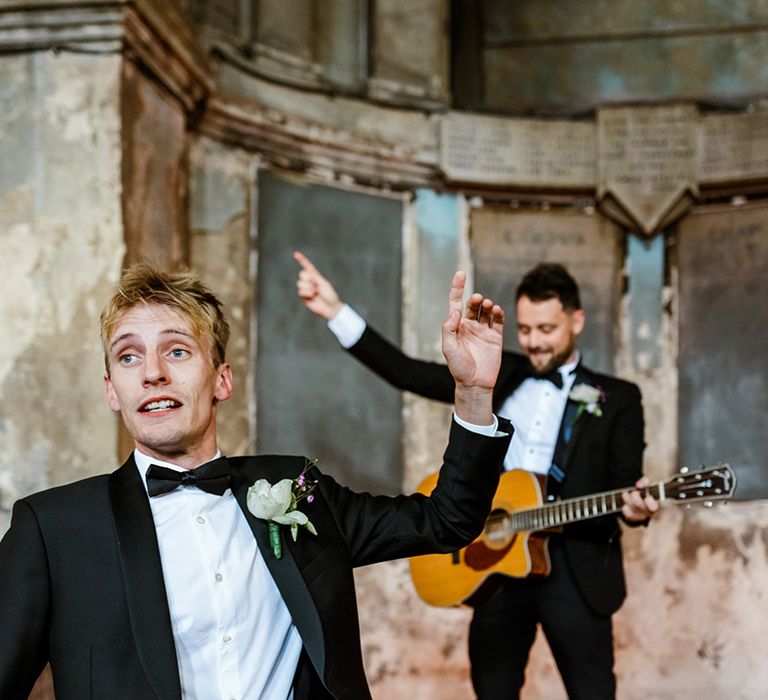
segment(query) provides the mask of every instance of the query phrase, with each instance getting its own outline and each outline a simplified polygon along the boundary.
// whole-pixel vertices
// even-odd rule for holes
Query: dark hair
[[[577,283],[563,265],[556,263],[541,263],[534,268],[527,272],[517,288],[515,300],[518,301],[523,295],[535,302],[545,301],[552,298],[558,298],[567,312],[582,308]]]

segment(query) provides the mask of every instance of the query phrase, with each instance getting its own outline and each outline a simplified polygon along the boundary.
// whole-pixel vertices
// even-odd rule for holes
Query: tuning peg
[[[685,509],[687,510],[691,510],[692,508],[692,504],[688,503],[685,505]]]
[[[714,505],[712,501],[708,500],[703,502],[703,506],[706,508],[710,508]]]
[[[685,466],[680,469],[680,473],[684,474],[689,472],[689,467]]]

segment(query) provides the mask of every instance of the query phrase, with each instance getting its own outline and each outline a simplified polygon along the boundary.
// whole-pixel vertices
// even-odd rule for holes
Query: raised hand
[[[310,260],[299,251],[295,251],[292,255],[302,268],[299,273],[297,281],[298,296],[304,301],[305,305],[309,310],[327,320],[333,318],[339,311],[343,304],[332,284],[318,271]]]
[[[477,293],[471,295],[462,314],[462,303],[466,274],[460,270],[454,275],[449,296],[449,314],[442,326],[442,350],[456,385],[456,397],[455,402],[457,415],[467,421],[480,424],[491,423],[492,390],[495,385],[500,366],[503,335],[504,311],[499,305]]]

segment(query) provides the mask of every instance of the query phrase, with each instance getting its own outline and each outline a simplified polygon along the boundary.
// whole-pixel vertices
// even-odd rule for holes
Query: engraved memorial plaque
[[[571,188],[592,188],[595,182],[595,139],[593,122],[553,121],[526,119],[508,119],[451,113],[441,121],[441,167],[448,179],[453,181]]]
[[[650,234],[657,230],[687,192],[697,192],[696,141],[698,116],[695,107],[687,105],[656,107],[607,108],[598,111],[598,198],[610,195],[643,232]]]
[[[704,183],[715,183],[768,178],[768,110],[759,110],[754,113],[721,115],[706,115],[701,120],[700,131],[699,182]]]

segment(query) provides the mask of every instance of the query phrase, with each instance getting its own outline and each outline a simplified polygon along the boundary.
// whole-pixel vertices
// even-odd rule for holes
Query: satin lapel
[[[233,493],[254,535],[260,551],[299,632],[309,655],[320,677],[324,678],[325,662],[325,648],[321,622],[318,612],[295,557],[294,546],[287,527],[282,534],[282,555],[280,559],[275,558],[269,539],[268,525],[263,519],[257,518],[248,510],[246,499],[248,487],[258,478],[267,478],[272,484],[278,480],[276,471],[270,461],[287,458],[262,456],[247,459],[248,464],[259,465],[258,476],[253,477],[254,469],[249,469],[251,476],[243,472],[236,464],[241,458],[230,458],[233,477]],[[304,460],[298,457],[295,473],[299,474],[304,465]]]
[[[162,700],[181,700],[181,691],[177,660],[156,533],[147,495],[132,456],[122,467],[110,475],[108,485],[132,631],[144,671],[158,698]]]

